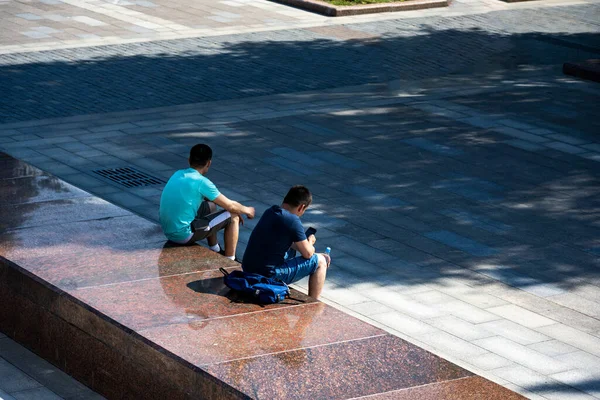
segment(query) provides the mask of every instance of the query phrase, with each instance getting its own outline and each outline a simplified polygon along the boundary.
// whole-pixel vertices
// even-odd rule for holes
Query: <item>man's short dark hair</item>
[[[204,167],[212,158],[212,149],[208,145],[204,144],[198,144],[193,146],[190,152],[189,160],[190,166],[195,167]]]
[[[300,205],[305,205],[307,208],[312,202],[312,196],[308,188],[302,185],[297,185],[292,187],[284,198],[283,202],[292,206],[296,207]]]

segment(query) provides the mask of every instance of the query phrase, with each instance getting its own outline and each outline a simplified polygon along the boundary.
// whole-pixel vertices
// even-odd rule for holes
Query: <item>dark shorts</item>
[[[186,244],[192,244],[215,234],[220,230],[223,229],[231,223],[231,216],[229,212],[225,210],[216,211],[216,205],[210,201],[204,200],[201,204],[195,218],[191,224],[191,228],[193,235]]]
[[[290,250],[286,255],[284,263],[278,266],[269,268],[272,272],[271,277],[279,279],[288,284],[296,282],[307,276],[311,275],[318,269],[318,256],[315,252],[309,260],[301,256],[295,257],[295,250]]]

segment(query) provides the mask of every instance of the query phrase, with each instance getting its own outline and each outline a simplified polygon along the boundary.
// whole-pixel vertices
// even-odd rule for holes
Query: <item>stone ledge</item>
[[[337,6],[324,2],[316,0],[271,0],[279,3],[291,6],[323,15],[332,17],[336,17],[389,12],[408,11],[432,8],[446,7],[449,6],[450,0],[409,0],[402,2],[397,2],[350,6]]]
[[[563,63],[563,74],[574,76],[582,79],[600,82],[600,59],[592,59],[579,63]]]

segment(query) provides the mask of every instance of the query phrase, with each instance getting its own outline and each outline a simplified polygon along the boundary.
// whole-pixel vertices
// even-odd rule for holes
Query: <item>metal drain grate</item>
[[[114,182],[129,188],[136,187],[162,184],[165,182],[160,179],[141,172],[129,167],[123,167],[121,168],[117,168],[97,170],[93,171],[95,173]]]

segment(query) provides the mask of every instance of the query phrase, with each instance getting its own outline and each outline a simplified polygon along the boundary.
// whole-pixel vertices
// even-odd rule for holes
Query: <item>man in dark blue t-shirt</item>
[[[309,296],[318,298],[322,290],[330,260],[328,255],[315,253],[314,244],[316,240],[315,236],[311,235],[307,238],[300,219],[312,201],[312,195],[306,187],[299,185],[291,188],[280,206],[273,206],[266,210],[251,234],[242,262],[243,271],[261,274],[262,276],[278,278],[289,285],[309,275]],[[300,252],[301,256],[295,257],[296,251]]]

